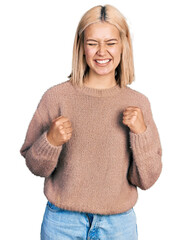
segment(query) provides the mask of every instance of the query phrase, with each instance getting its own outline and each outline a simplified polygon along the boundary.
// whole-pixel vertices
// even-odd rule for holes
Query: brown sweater
[[[39,103],[31,121],[26,136],[25,141],[20,151],[25,158],[28,167],[32,173],[38,176],[45,177],[44,188],[44,193],[48,200],[57,206],[61,208],[73,211],[87,212],[97,214],[116,214],[126,211],[135,205],[138,196],[137,191],[137,187],[144,189],[148,189],[155,183],[161,173],[162,165],[161,159],[162,153],[160,140],[157,128],[153,119],[149,100],[145,95],[129,87],[121,88],[117,85],[108,89],[96,89],[85,86],[82,88],[72,86],[70,79],[47,90],[43,95]],[[61,146],[54,146],[49,143],[46,135],[52,120],[61,115],[66,117],[71,121],[73,130],[71,139]],[[127,106],[136,106],[142,109],[147,128],[145,132],[138,134],[131,132],[127,126],[122,123],[122,113]]]

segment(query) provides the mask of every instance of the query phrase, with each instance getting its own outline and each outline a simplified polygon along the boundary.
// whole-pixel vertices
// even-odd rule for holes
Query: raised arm
[[[49,93],[46,92],[43,96],[37,108],[29,125],[25,140],[23,145],[20,151],[21,155],[26,159],[26,164],[32,173],[38,176],[44,177],[48,177],[52,173],[56,166],[59,158],[60,153],[62,149],[62,145],[60,146],[55,146],[48,141],[47,134],[49,128],[51,124],[51,118],[56,116],[56,103],[53,108],[51,101],[53,99],[49,97]]]
[[[144,190],[150,188],[157,180],[160,175],[162,168],[162,160],[161,162],[162,155],[162,151],[161,144],[157,128],[155,123],[153,119],[150,103],[147,97],[145,96],[142,109],[144,124],[145,122],[145,130],[140,132],[136,133],[130,130],[129,134],[130,140],[131,156],[131,160],[128,173],[128,179],[130,183]]]

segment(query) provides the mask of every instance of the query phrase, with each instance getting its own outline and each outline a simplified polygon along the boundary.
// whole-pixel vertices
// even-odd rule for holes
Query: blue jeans
[[[85,213],[73,211],[66,210],[57,207],[48,201],[46,207],[41,227],[41,240],[95,240],[137,240],[138,238],[136,216],[133,208],[123,213],[112,215],[105,215]]]

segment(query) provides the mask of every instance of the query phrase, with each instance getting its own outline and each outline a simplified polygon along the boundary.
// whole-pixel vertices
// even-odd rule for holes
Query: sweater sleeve
[[[160,175],[162,168],[162,160],[161,162],[162,154],[162,149],[158,131],[152,115],[150,102],[146,96],[143,105],[143,112],[144,118],[147,128],[144,133],[136,134],[130,131],[129,134],[130,139],[131,157],[132,155],[128,175],[128,179],[131,184],[137,186],[143,190],[150,188],[157,180]]]
[[[44,177],[48,177],[52,173],[55,168],[57,164],[60,153],[62,149],[62,145],[60,146],[55,146],[51,145],[47,139],[47,132],[51,122],[50,111],[50,103],[47,94],[44,94],[35,112],[29,125],[24,143],[20,150],[21,155],[25,158],[27,166],[32,173],[38,176]]]

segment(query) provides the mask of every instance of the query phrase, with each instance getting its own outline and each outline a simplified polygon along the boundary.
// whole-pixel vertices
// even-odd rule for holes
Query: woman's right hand
[[[60,146],[66,142],[69,141],[72,135],[72,132],[73,130],[71,126],[71,123],[67,117],[61,116],[53,120],[51,125],[47,133],[47,138],[50,143],[51,144],[55,146]]]

